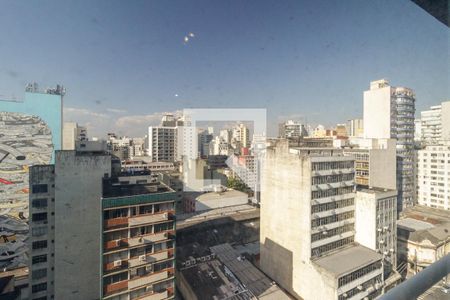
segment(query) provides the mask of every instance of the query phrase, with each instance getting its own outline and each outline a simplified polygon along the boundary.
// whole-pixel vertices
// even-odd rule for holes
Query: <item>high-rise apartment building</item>
[[[396,139],[397,157],[397,173],[398,209],[400,211],[405,207],[415,204],[415,164],[414,131],[415,95],[411,89],[402,87],[391,87],[386,79],[370,82],[370,89],[364,92],[364,137],[368,138],[389,139],[389,138]]]
[[[309,135],[308,134],[306,130],[305,125],[299,122],[291,120],[286,121],[286,122],[279,124],[279,137],[284,138],[299,138],[305,136]]]
[[[420,139],[423,145],[430,145],[437,144],[443,140],[450,141],[450,101],[446,101],[441,103],[440,105],[433,106],[428,110],[421,112],[421,126]]]
[[[150,126],[148,130],[148,152],[149,156],[151,156],[153,161],[161,161],[172,162],[176,160],[177,156],[177,136],[178,132],[177,127],[158,127]]]
[[[87,139],[87,131],[86,127],[80,126],[77,123],[73,122],[64,122],[63,127],[63,134],[62,150],[75,150],[77,140],[78,141],[86,141]]]
[[[147,172],[121,173],[119,160],[113,158],[102,149],[84,146],[83,150],[56,152],[55,166],[33,166],[30,170],[30,264],[30,299],[171,299],[174,295],[174,217],[174,208],[175,192]]]
[[[232,136],[234,140],[234,141],[238,143],[237,148],[244,147],[249,148],[251,143],[251,139],[249,129],[245,124],[241,123],[240,124],[234,127]]]
[[[441,209],[450,210],[450,143],[446,144],[436,145],[431,145],[427,146],[423,149],[418,151],[418,181],[417,186],[418,204]]]
[[[294,296],[307,300],[312,299],[362,299],[366,297],[373,298],[382,292],[383,279],[382,256],[374,251],[355,243],[355,205],[354,158],[342,155],[342,150],[327,148],[289,148],[286,141],[279,141],[277,147],[268,147],[263,167],[261,189],[261,217],[260,221],[261,265],[262,270]]]

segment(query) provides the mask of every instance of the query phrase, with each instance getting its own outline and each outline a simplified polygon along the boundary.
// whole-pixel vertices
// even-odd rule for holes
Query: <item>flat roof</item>
[[[434,227],[434,225],[430,223],[423,221],[411,218],[407,218],[403,219],[397,220],[397,226],[405,229],[409,231],[416,231],[429,229]]]
[[[354,271],[382,259],[382,256],[376,252],[370,249],[360,245],[355,245],[328,255],[312,261],[313,263],[333,274],[336,278]]]
[[[252,264],[244,258],[242,258],[238,252],[229,244],[225,243],[217,246],[210,247],[212,253],[214,253],[219,259],[239,280],[249,290],[259,299],[270,300],[276,300],[291,299],[289,296],[269,278]]]
[[[248,300],[252,299],[252,296],[238,280],[228,272],[220,261],[216,259],[213,259],[208,261],[197,263],[193,266],[182,269],[180,271],[192,291],[197,297],[199,299],[218,299],[241,300]]]
[[[239,191],[231,189],[221,192],[210,192],[199,195],[196,199],[198,201],[211,201],[220,199],[224,199],[234,197],[249,197],[246,193]]]
[[[141,195],[153,194],[164,193],[174,191],[164,184],[160,182],[141,184],[112,184],[106,181],[103,186],[103,198],[123,197]]]

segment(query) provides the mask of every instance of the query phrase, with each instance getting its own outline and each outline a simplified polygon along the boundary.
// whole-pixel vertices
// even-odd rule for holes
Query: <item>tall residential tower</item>
[[[391,138],[397,140],[396,146],[397,152],[397,173],[398,209],[400,211],[405,207],[412,206],[415,202],[416,195],[415,186],[415,163],[414,132],[415,95],[411,89],[403,87],[391,87],[386,79],[381,79],[370,83],[370,89],[364,92],[364,137],[369,138],[387,139]]]

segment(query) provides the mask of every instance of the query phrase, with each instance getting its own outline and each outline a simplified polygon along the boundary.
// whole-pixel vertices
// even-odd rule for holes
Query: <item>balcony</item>
[[[151,223],[166,221],[171,219],[174,214],[174,211],[166,211],[164,212],[152,214],[140,215],[132,217],[129,220],[129,226],[136,226]]]
[[[127,245],[126,241],[122,240],[113,240],[105,243],[104,246],[105,251],[109,250],[113,250],[121,248],[128,246]]]
[[[173,255],[173,249],[169,249],[169,250],[166,250],[155,253],[140,256],[133,258],[128,261],[130,267],[134,267],[145,264],[167,259],[174,256]],[[170,251],[172,251],[172,255],[171,257],[169,252]]]
[[[106,295],[110,295],[120,291],[127,290],[129,285],[127,280],[126,280],[111,284],[109,284],[104,286],[104,294]]]
[[[137,300],[160,300],[165,299],[169,297],[170,297],[168,290],[158,293],[156,292],[149,293],[138,298],[135,299]]]
[[[122,218],[117,218],[109,219],[104,221],[104,230],[117,228],[123,227],[127,227],[128,225],[128,220],[130,220],[126,217],[120,217]]]
[[[152,243],[163,240],[168,239],[168,233],[166,232],[161,232],[159,233],[151,234],[139,236],[138,237],[130,238],[127,241],[128,246],[131,247],[140,245],[145,244]]]
[[[128,261],[124,260],[113,261],[115,262],[105,263],[104,266],[104,271],[106,272],[115,271],[127,268],[128,266]]]
[[[131,289],[146,285],[159,281],[172,277],[174,273],[174,268],[169,268],[171,269],[168,269],[156,272],[133,279],[129,281],[128,285],[130,289]]]

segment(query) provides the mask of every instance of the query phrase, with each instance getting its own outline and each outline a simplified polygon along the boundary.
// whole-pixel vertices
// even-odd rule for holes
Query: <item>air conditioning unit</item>
[[[147,259],[146,255],[140,255],[139,257],[139,261],[146,261]]]
[[[113,262],[113,266],[115,267],[118,267],[122,265],[122,261],[121,260],[117,260]]]
[[[363,289],[362,285],[358,285],[357,288],[358,290],[362,290]]]
[[[151,272],[152,270],[152,266],[151,265],[147,265],[145,268],[145,269],[147,272]]]
[[[163,216],[166,220],[168,217],[168,213],[164,213]]]

